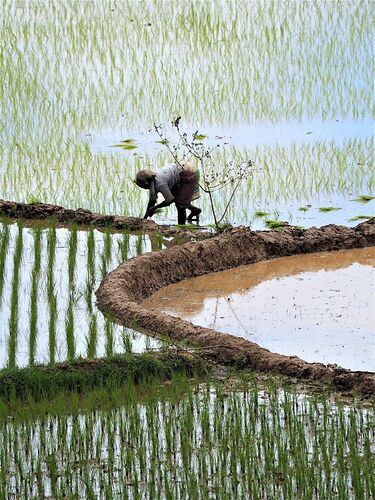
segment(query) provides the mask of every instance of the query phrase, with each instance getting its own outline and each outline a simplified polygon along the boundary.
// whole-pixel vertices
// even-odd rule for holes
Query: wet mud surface
[[[127,230],[133,232],[153,233],[157,232],[167,236],[174,236],[189,239],[196,239],[200,237],[208,237],[210,233],[206,231],[199,231],[161,225],[157,224],[151,220],[147,220],[136,217],[127,217],[116,215],[104,215],[82,208],[74,210],[55,205],[40,203],[33,203],[29,204],[11,201],[7,201],[0,199],[0,216],[16,219],[32,220],[39,221],[54,221],[60,225],[75,224],[82,226],[93,226],[97,228],[104,227],[110,228],[114,230]]]
[[[199,242],[191,242],[155,253],[150,253],[127,261],[106,276],[97,291],[97,298],[99,308],[112,314],[124,324],[145,329],[151,333],[161,334],[187,345],[197,347],[203,357],[222,364],[287,375],[291,377],[323,382],[341,391],[355,391],[366,397],[375,394],[375,373],[359,371],[352,371],[333,365],[325,365],[321,363],[309,363],[295,356],[287,356],[271,352],[248,340],[225,333],[220,333],[212,329],[194,325],[184,320],[147,308],[142,301],[164,286],[186,279],[270,259],[299,254],[375,246],[375,220],[372,219],[353,228],[331,225],[303,230],[292,228],[285,228],[280,231],[260,231],[255,232],[243,227],[229,230],[218,236]]]

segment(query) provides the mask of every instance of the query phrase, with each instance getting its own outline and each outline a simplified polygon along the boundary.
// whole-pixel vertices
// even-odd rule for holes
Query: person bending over
[[[141,188],[149,190],[149,200],[144,218],[152,217],[158,209],[163,208],[175,203],[178,216],[178,224],[185,224],[186,221],[191,222],[195,219],[199,222],[199,216],[201,209],[192,205],[191,201],[199,197],[199,173],[195,165],[191,162],[186,161],[182,161],[171,165],[165,166],[155,172],[150,170],[140,170],[137,174],[135,180],[136,185]],[[165,200],[156,205],[158,193],[161,193]],[[186,210],[190,209],[190,214],[186,218]]]

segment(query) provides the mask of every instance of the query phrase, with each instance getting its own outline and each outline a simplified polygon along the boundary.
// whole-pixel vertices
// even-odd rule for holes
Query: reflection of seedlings
[[[122,333],[121,331],[122,341],[125,353],[129,354],[132,353],[133,347],[132,345],[131,334],[128,330],[127,328],[123,328]]]
[[[122,240],[117,242],[118,246],[118,251],[121,259],[121,263],[128,259],[128,255],[130,244],[129,246],[130,241],[129,234],[130,233],[124,232]]]
[[[94,282],[95,280],[95,239],[94,230],[92,226],[90,226],[87,237],[87,266],[88,274],[90,281]]]
[[[18,232],[14,256],[14,261],[13,276],[11,296],[11,306],[9,324],[9,336],[8,347],[9,351],[8,358],[8,367],[15,367],[16,359],[16,352],[18,332],[19,308],[19,281],[20,267],[22,258],[23,240],[23,228],[21,224],[18,224]]]
[[[265,220],[265,223],[268,228],[272,229],[276,229],[284,227],[289,226],[289,224],[287,221],[271,220]]]
[[[69,242],[68,261],[68,267],[69,287],[74,289],[74,276],[76,263],[77,245],[77,225],[72,225],[70,232]]]
[[[341,208],[337,207],[321,207],[320,206],[319,211],[325,213],[335,211],[341,210]]]
[[[92,293],[95,280],[95,241],[94,230],[92,226],[90,226],[87,238],[87,274],[86,287],[84,293],[88,310],[92,313]]]
[[[375,198],[374,196],[366,195],[360,195],[360,196],[353,200],[351,201],[354,201],[362,203],[367,203]]]
[[[29,349],[29,363],[30,365],[34,364],[37,332],[38,294],[39,282],[41,263],[41,231],[40,227],[36,227],[34,233],[34,265],[32,273],[32,280],[30,302],[30,326]]]
[[[258,210],[254,212],[254,216],[259,218],[261,217],[268,216],[269,214],[269,212],[265,212],[260,210]]]
[[[70,362],[74,359],[75,355],[75,349],[74,326],[74,313],[73,309],[74,303],[74,295],[72,291],[71,291],[69,296],[69,300],[67,312],[66,317],[66,334],[67,354],[67,358]]]
[[[100,268],[101,278],[104,278],[108,271],[108,266],[110,262],[111,258],[112,250],[112,240],[110,231],[106,229],[105,231],[104,242],[104,247],[103,252],[101,256],[101,264]]]
[[[136,255],[138,256],[142,255],[143,251],[143,237],[144,236],[140,235],[137,237],[136,244]]]
[[[354,221],[365,220],[369,220],[373,218],[375,216],[373,215],[358,215],[354,217],[349,219],[350,222]]]
[[[87,357],[91,359],[95,357],[96,356],[97,342],[97,338],[98,334],[97,329],[97,319],[96,315],[93,315],[91,319],[90,325],[89,328],[89,334],[87,344]]]
[[[6,257],[8,249],[10,234],[10,226],[7,224],[3,226],[0,238],[1,243],[0,244],[0,305],[1,303],[4,283]]]
[[[52,227],[49,230],[47,240],[47,250],[48,254],[47,263],[47,292],[49,308],[49,322],[48,326],[49,336],[49,360],[51,364],[54,364],[56,351],[56,333],[57,311],[57,299],[55,291],[54,278],[55,253],[56,245],[56,228]]]
[[[105,317],[104,329],[105,333],[105,353],[107,357],[111,357],[113,355],[114,347],[114,339],[113,335],[114,331],[114,328],[111,316],[107,314]]]

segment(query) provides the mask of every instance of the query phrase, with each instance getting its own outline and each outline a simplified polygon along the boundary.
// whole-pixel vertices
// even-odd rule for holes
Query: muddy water
[[[272,351],[287,355],[294,355],[311,362],[334,363],[349,369],[375,371],[375,303],[374,299],[375,277],[375,250],[371,248],[304,255],[272,260],[189,280],[164,288],[147,300],[147,305],[198,324],[246,338]]]

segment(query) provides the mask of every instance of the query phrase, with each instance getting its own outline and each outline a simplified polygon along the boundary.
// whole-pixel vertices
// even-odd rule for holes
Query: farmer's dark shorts
[[[173,192],[175,199],[175,204],[183,206],[187,206],[191,203],[195,189],[196,183],[196,174],[188,171],[180,171],[180,183],[178,188]]]

